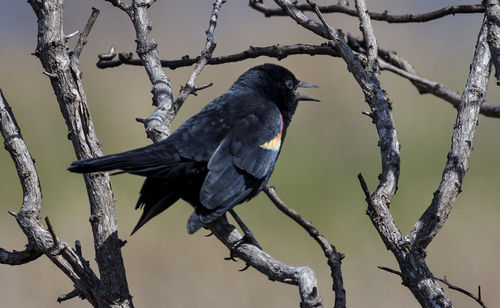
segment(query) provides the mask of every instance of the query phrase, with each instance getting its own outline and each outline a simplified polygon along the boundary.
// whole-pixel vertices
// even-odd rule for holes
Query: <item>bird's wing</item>
[[[267,105],[267,107],[257,109],[245,116],[221,142],[212,156],[208,164],[208,172],[200,192],[200,201],[206,209],[228,209],[248,198],[260,188],[260,183],[272,173],[280,149],[283,126],[283,122],[281,114],[275,105]]]

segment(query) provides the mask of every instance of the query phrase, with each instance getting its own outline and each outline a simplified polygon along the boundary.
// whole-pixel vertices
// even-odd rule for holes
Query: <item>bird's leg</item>
[[[259,244],[248,227],[247,227],[241,219],[233,209],[230,209],[229,212],[233,217],[242,230],[244,234],[244,236],[239,240],[232,244],[231,249],[231,251],[235,250],[240,246],[243,244],[251,244],[257,247],[262,250],[261,246]]]
[[[230,257],[224,259],[229,260],[231,260],[236,261],[234,257],[237,248],[243,244],[250,244],[255,246],[262,250],[261,246],[259,244],[248,227],[247,227],[233,209],[230,209],[229,212],[233,217],[242,230],[244,234],[244,236],[239,240],[233,243],[230,248]],[[244,271],[249,268],[249,267],[248,263],[243,269],[239,270],[240,271]]]

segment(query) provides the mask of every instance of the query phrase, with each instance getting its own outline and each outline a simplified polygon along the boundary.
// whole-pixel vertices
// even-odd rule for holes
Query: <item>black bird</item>
[[[272,173],[288,128],[299,101],[319,101],[311,97],[296,92],[297,87],[318,87],[312,84],[300,81],[287,69],[273,64],[264,64],[253,68],[241,75],[228,91],[208,104],[197,114],[188,120],[163,141],[141,148],[113,155],[73,162],[68,169],[72,172],[85,173],[118,170],[122,172],[146,177],[135,209],[144,207],[142,215],[132,234],[152,218],[168,208],[180,198],[191,204],[195,208],[187,223],[187,232],[191,234],[223,215],[235,206],[252,198],[260,192],[267,183]]]

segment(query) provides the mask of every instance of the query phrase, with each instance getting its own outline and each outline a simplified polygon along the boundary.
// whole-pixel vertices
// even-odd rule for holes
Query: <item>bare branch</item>
[[[320,232],[308,221],[302,217],[294,210],[284,203],[279,197],[273,187],[265,186],[264,191],[269,198],[275,205],[278,209],[291,218],[307,231],[312,238],[319,244],[324,253],[330,267],[333,284],[332,289],[335,294],[335,308],[346,307],[346,298],[341,269],[341,262],[344,257],[344,255],[338,252],[334,246],[328,242]]]
[[[414,86],[416,87],[420,94],[430,93],[449,102],[457,109],[460,103],[461,95],[455,91],[446,87],[440,83],[426,79],[420,76],[409,62],[394,51],[389,51],[379,47],[378,50],[379,58],[379,66],[381,70],[387,70],[392,72],[411,81]],[[500,116],[500,106],[488,104],[485,101],[481,106],[480,113],[485,116],[499,118]],[[352,37],[353,36],[348,36],[348,44],[354,51],[363,52],[361,47],[362,41]]]
[[[4,139],[5,146],[14,161],[23,190],[23,203],[19,213],[14,215],[19,225],[28,238],[28,243],[26,251],[8,253],[1,248],[0,252],[1,258],[5,263],[13,265],[23,264],[38,258],[42,252],[72,280],[74,284],[91,304],[97,306],[98,298],[99,280],[89,267],[84,267],[83,259],[76,256],[73,251],[66,243],[44,228],[39,221],[42,200],[39,182],[34,162],[24,141],[13,114],[2,93],[0,90],[0,130]],[[54,243],[58,243],[57,247]]]
[[[99,142],[95,133],[83,86],[81,82],[81,74],[76,57],[70,52],[65,40],[63,29],[63,0],[28,0],[38,18],[38,40],[36,52],[45,70],[57,76],[57,80],[52,79],[52,86],[60,106],[61,111],[68,127],[69,135],[78,159],[101,156],[102,152]],[[82,279],[82,283],[99,288],[100,302],[110,305],[132,306],[131,297],[129,291],[118,237],[114,199],[108,174],[98,173],[84,175],[90,204],[91,216],[90,220],[93,233],[97,264],[99,268],[100,284],[88,279]],[[75,252],[69,249],[67,245],[59,241],[64,262],[68,265],[68,258],[79,260]],[[75,279],[80,279],[77,273],[76,278],[72,278],[76,285]],[[82,273],[86,273],[86,269],[82,267]],[[94,297],[91,303],[98,300]]]
[[[0,264],[15,265],[22,265],[28,263],[37,259],[44,253],[34,245],[30,245],[28,244],[25,250],[21,251],[15,251],[10,252],[0,247]]]
[[[81,57],[80,56],[84,46],[87,42],[87,38],[98,16],[100,12],[99,10],[93,7],[92,12],[82,32],[80,32],[79,38],[74,50],[74,54],[77,59]]]
[[[378,71],[377,64],[377,58],[378,56],[377,49],[378,51],[376,39],[374,34],[367,8],[364,0],[355,0],[356,8],[357,9],[360,21],[360,30],[362,31],[364,39],[367,59],[366,70],[371,73],[375,73]]]
[[[217,0],[213,5],[213,10],[210,18],[209,27],[206,32],[207,37],[205,46],[201,53],[191,74],[185,86],[183,86],[179,95],[175,101],[173,106],[174,110],[174,114],[176,114],[188,96],[196,91],[195,82],[204,67],[207,63],[208,59],[210,59],[214,50],[215,50],[216,44],[213,37],[220,9],[222,5],[225,1],[221,0]]]
[[[487,39],[490,50],[492,57],[492,61],[495,67],[495,77],[497,81],[497,85],[500,85],[500,2],[497,0],[486,0],[486,14],[488,22],[488,34]]]
[[[379,58],[378,63],[380,69],[390,71],[411,81],[420,94],[430,93],[451,103],[456,109],[459,104],[460,100],[460,95],[455,91],[448,88],[440,83],[426,79],[417,74],[410,63],[399,55],[392,51],[388,51],[378,47]],[[280,60],[292,55],[329,55],[335,57],[340,57],[339,52],[327,44],[318,45],[302,44],[295,44],[291,45],[276,45],[261,47],[255,47],[251,46],[247,50],[237,53],[208,59],[206,65],[216,65],[237,62],[262,56],[272,57]],[[115,59],[114,45],[108,54],[99,54],[99,60],[96,65],[102,69],[115,67],[124,64],[128,65],[141,66],[143,62],[139,59],[134,59],[131,53],[118,53],[118,59]],[[167,68],[174,69],[181,67],[190,66],[197,62],[198,58],[191,58],[187,56],[177,60],[161,60],[162,66]],[[485,103],[481,105],[480,113],[489,117],[500,117],[500,106],[493,105]],[[348,44],[354,51],[363,52],[360,48],[360,41],[348,35]]]
[[[382,13],[372,12],[367,12],[369,16],[372,20],[385,21],[389,23],[410,23],[425,22],[451,15],[461,14],[482,13],[486,10],[482,4],[478,4],[476,5],[461,5],[446,7],[431,12],[420,14],[402,14],[404,15],[389,14],[388,10]],[[267,17],[276,16],[285,16],[288,14],[279,8],[272,8],[265,5],[260,0],[250,0],[249,5],[253,8],[262,13]],[[325,6],[319,6],[319,10],[324,13],[341,13],[355,17],[359,17],[357,10],[345,5],[327,5]],[[295,6],[302,11],[313,11],[309,5],[305,3],[300,3]]]
[[[254,245],[242,244],[235,250],[235,256],[239,258],[265,275],[271,280],[298,286],[301,299],[301,303],[300,307],[321,307],[322,300],[319,294],[316,278],[313,271],[308,267],[294,267],[282,263]],[[228,223],[226,218],[223,215],[221,218],[207,225],[207,226],[213,233],[224,245],[230,249],[234,243],[241,239],[242,235],[233,226]]]
[[[478,114],[485,95],[490,73],[490,62],[491,56],[487,41],[488,26],[485,18],[478,39],[474,56],[471,66],[468,80],[458,110],[457,119],[454,128],[452,140],[452,145],[447,157],[447,161],[438,190],[434,193],[434,197],[431,204],[417,222],[406,238],[411,244],[417,247],[424,248],[429,244],[447,220],[447,218],[452,209],[456,199],[461,190],[463,178],[468,168],[468,164],[472,149],[472,145],[478,118]]]
[[[403,272],[403,284],[408,287],[415,297],[423,307],[450,307],[451,303],[440,286],[434,279],[425,261],[425,255],[418,251],[406,251],[401,233],[398,229],[389,211],[389,204],[396,191],[399,175],[400,158],[399,153],[399,145],[392,115],[392,107],[384,92],[381,88],[379,80],[374,72],[367,72],[359,59],[345,41],[344,36],[341,32],[329,26],[316,5],[311,3],[312,8],[322,23],[322,25],[312,20],[294,6],[290,0],[274,0],[290,16],[302,26],[319,35],[331,39],[330,44],[338,50],[347,64],[348,68],[360,86],[371,109],[371,114],[379,135],[379,144],[381,149],[382,173],[379,177],[379,185],[371,196],[364,184],[364,189],[369,197],[367,198],[368,208],[367,213],[388,249],[394,254]],[[359,175],[360,182],[364,183],[363,176]]]
[[[157,108],[144,122],[147,136],[154,142],[160,141],[166,138],[170,133],[170,126],[173,119],[175,117],[173,96],[170,81],[162,69],[157,44],[153,39],[151,35],[152,25],[148,18],[147,9],[151,6],[153,1],[149,1],[133,0],[131,6],[127,6],[119,0],[106,0],[123,10],[130,18],[134,26],[137,44],[136,51],[147,73],[153,87],[152,91],[153,95],[153,104]]]
[[[253,59],[261,56],[265,56],[274,58],[281,60],[291,55],[307,54],[310,55],[329,55],[337,57],[341,57],[337,51],[326,44],[320,45],[301,44],[285,45],[282,46],[277,44],[277,45],[262,47],[257,47],[251,46],[246,50],[238,53],[217,57],[212,57],[207,60],[207,65],[214,65],[237,62],[249,59]],[[113,59],[115,55],[113,53],[113,57],[104,59],[102,55],[99,56],[99,59],[96,65],[101,69],[119,66],[123,64],[139,66],[142,65],[141,59],[134,59],[131,53],[118,53],[118,59]],[[181,67],[190,66],[196,63],[200,57],[192,58],[186,56],[178,60],[161,60],[162,66],[167,68],[174,69]]]
[[[435,277],[434,279],[435,279],[443,283],[451,289],[459,292],[462,293],[476,301],[481,307],[486,308],[487,308],[486,304],[482,301],[481,296],[480,286],[478,286],[478,296],[473,295],[472,293],[464,289],[454,285],[448,282],[446,275],[443,279]],[[396,270],[386,267],[382,266],[378,266],[379,269],[383,270],[401,277],[403,276],[402,273]]]
[[[119,8],[130,16],[132,16],[132,10],[131,6],[128,5],[123,3],[121,0],[104,0],[108,2],[109,2],[114,6]]]
[[[478,286],[478,295],[476,296],[470,292],[464,289],[450,283],[445,276],[443,279],[439,278],[435,278],[439,281],[443,283],[449,288],[453,290],[457,291],[471,298],[477,302],[481,307],[486,308],[487,308],[486,304],[482,301],[481,297],[480,286]]]

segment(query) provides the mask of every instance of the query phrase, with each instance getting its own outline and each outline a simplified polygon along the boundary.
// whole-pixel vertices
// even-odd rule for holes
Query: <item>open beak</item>
[[[321,101],[317,99],[307,95],[297,92],[295,92],[295,99],[298,101],[314,101],[318,102]],[[319,86],[309,83],[303,81],[299,81],[297,85],[297,87],[312,88],[319,88]]]

